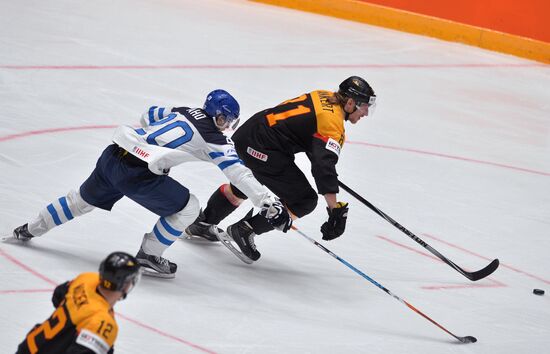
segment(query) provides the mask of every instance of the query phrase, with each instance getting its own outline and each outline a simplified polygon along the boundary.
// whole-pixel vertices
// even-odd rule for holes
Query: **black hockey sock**
[[[234,211],[237,207],[230,202],[219,187],[211,196],[208,201],[206,209],[204,211],[205,218],[204,222],[211,224],[218,224],[225,218]]]
[[[256,235],[260,235],[260,234],[274,230],[274,227],[270,224],[266,218],[259,214],[256,214],[256,215],[246,221],[249,223],[253,230]]]

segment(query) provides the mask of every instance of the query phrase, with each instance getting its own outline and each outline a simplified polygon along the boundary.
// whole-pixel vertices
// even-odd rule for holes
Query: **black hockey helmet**
[[[363,78],[356,76],[351,76],[342,82],[339,86],[338,92],[344,99],[351,98],[356,102],[356,105],[367,104],[369,107],[375,104],[376,96],[373,89],[371,87]]]
[[[99,268],[100,280],[100,285],[104,288],[111,291],[124,291],[125,293],[129,292],[138,281],[140,277],[140,266],[137,261],[136,258],[124,252],[113,252],[102,261]],[[125,291],[124,290],[129,283],[131,287]]]

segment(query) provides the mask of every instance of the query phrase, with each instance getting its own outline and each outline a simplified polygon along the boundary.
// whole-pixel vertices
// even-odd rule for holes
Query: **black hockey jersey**
[[[340,152],[345,140],[344,119],[346,115],[340,105],[329,103],[328,98],[334,95],[334,92],[317,90],[283,102],[276,106],[257,113],[243,124],[255,124],[260,125],[254,131],[256,136],[250,138],[260,142],[271,149],[292,153],[305,152],[312,164],[312,173],[316,183],[318,192],[322,194],[338,192],[338,182],[336,168]]]

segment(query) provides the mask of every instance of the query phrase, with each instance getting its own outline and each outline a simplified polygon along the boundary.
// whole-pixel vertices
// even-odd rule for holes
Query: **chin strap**
[[[223,125],[219,126],[221,125],[218,124],[217,117],[212,117],[213,120],[215,125],[219,130],[223,130]]]
[[[345,115],[344,118],[345,121],[348,121],[350,115],[354,113],[356,110],[357,112],[357,108],[355,105],[354,108],[352,112],[350,113],[349,113],[344,110]]]
[[[346,105],[343,105],[342,107],[342,111],[343,110],[345,114],[344,119],[346,121],[348,121],[350,115],[354,113],[356,110],[357,112],[357,106],[354,105],[353,107],[353,111],[350,113],[346,112],[344,106]]]

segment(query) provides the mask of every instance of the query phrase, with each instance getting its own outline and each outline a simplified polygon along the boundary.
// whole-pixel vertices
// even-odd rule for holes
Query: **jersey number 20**
[[[174,149],[188,142],[192,139],[194,133],[189,124],[183,121],[176,121],[169,124],[166,124],[174,119],[177,115],[175,114],[171,114],[166,117],[156,122],[149,124],[152,126],[157,126],[166,125],[161,128],[149,134],[146,139],[147,143],[152,145],[156,145]],[[156,139],[157,137],[175,129],[180,130],[179,137],[163,145],[159,145]]]

